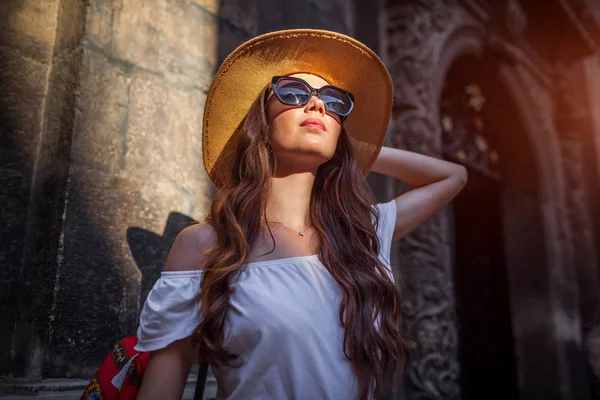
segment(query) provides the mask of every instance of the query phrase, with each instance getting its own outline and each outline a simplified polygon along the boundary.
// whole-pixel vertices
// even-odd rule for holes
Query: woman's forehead
[[[299,78],[304,80],[312,86],[316,88],[327,85],[330,85],[330,83],[321,77],[317,75],[309,73],[294,73],[287,76]]]

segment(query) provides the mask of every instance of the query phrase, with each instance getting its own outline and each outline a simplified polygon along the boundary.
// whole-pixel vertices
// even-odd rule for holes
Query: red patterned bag
[[[81,400],[132,400],[136,398],[139,390],[144,372],[148,362],[148,353],[142,352],[138,352],[132,348],[137,344],[137,337],[133,336],[129,336],[122,339],[113,346],[112,350],[107,356],[99,368],[92,381],[81,396]]]
[[[113,346],[112,350],[107,356],[96,373],[92,381],[81,396],[80,400],[135,400],[138,394],[149,357],[149,353],[133,350],[137,342],[137,336],[130,336],[122,339]],[[194,395],[194,400],[202,400],[208,371],[208,364],[204,363],[199,365]]]

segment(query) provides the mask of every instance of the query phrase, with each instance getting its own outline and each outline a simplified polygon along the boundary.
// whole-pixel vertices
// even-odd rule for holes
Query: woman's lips
[[[302,122],[300,126],[303,127],[310,127],[326,131],[326,129],[325,124],[321,120],[314,118],[308,118]]]

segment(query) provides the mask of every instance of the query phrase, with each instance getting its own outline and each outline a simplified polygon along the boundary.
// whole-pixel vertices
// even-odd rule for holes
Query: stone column
[[[6,376],[28,376],[34,378],[41,377],[50,330],[48,326],[52,318],[53,304],[60,257],[59,247],[73,127],[79,68],[82,56],[81,47],[85,10],[82,2],[67,0],[51,0],[42,2],[29,0],[3,2],[0,19],[0,116],[0,229],[0,374]]]
[[[574,222],[583,227],[579,239],[582,240],[581,246],[585,246],[578,263],[578,278],[580,290],[580,304],[582,319],[582,344],[590,371],[594,398],[600,399],[600,311],[600,263],[597,252],[600,245],[600,210],[597,206],[600,200],[600,115],[597,111],[600,106],[600,81],[597,76],[600,72],[600,60],[598,55],[592,55],[570,70],[571,79],[563,79],[563,90],[571,94],[567,98],[574,102],[566,110],[566,122],[571,121],[573,131],[577,130],[575,135],[579,150],[579,158],[569,157],[574,161],[578,159],[581,176],[586,178],[585,186],[572,195],[576,197],[574,211],[579,211]],[[576,85],[570,87],[569,81]]]
[[[86,33],[68,182],[57,284],[50,330],[47,376],[91,376],[112,342],[123,336],[135,334],[139,311],[144,298],[140,296],[142,281],[163,265],[152,265],[145,272],[132,256],[132,248],[147,247],[147,252],[158,252],[157,248],[138,235],[134,239],[126,234],[133,228],[143,229],[150,233],[162,233],[170,213],[177,212],[193,217],[202,217],[211,196],[211,187],[202,163],[201,128],[204,100],[217,64],[218,28],[218,1],[191,1],[127,0],[108,2],[97,0],[89,3],[86,21]]]
[[[531,157],[535,162],[538,179],[535,187],[539,201],[530,204],[541,218],[543,233],[539,242],[542,258],[530,260],[522,255],[529,255],[533,250],[526,239],[518,243],[513,239],[518,238],[519,218],[523,219],[524,215],[510,210],[510,219],[506,223],[507,242],[512,242],[508,251],[509,281],[513,314],[513,324],[517,356],[520,390],[521,397],[542,396],[548,399],[586,398],[586,387],[581,383],[582,362],[579,352],[581,337],[577,278],[574,261],[573,234],[569,220],[568,199],[569,186],[565,178],[565,169],[560,136],[555,126],[554,115],[552,85],[548,79],[543,79],[522,62],[511,67],[501,68],[500,77],[512,92],[525,124],[532,150]],[[518,198],[520,192],[526,192],[527,187],[509,186],[506,193],[505,204],[509,202],[509,197]],[[516,166],[512,157],[508,169],[514,172]]]
[[[590,150],[593,143],[586,84],[581,60],[568,65],[559,64],[556,69],[556,87],[554,97],[556,127],[560,141],[566,188],[565,195],[567,218],[570,225],[574,272],[576,276],[577,291],[572,293],[579,313],[581,332],[566,350],[566,356],[570,363],[570,380],[574,391],[579,390],[587,394],[589,392],[590,378],[598,385],[598,376],[594,376],[593,371],[600,369],[600,361],[593,358],[593,352],[585,348],[586,344],[598,339],[600,331],[600,277],[596,246],[596,241],[593,215],[594,211],[590,203],[590,189],[594,189],[598,185],[593,178],[597,176],[595,155]]]
[[[217,61],[219,15],[217,1],[187,1],[129,0],[109,2],[98,0],[85,3],[70,1],[55,2],[62,15],[54,14],[54,24],[67,35],[78,26],[85,26],[73,47],[82,55],[73,66],[78,77],[66,89],[77,101],[65,102],[54,91],[48,90],[49,103],[60,107],[60,115],[70,116],[59,132],[69,138],[60,142],[66,162],[61,175],[46,167],[39,167],[40,173],[65,182],[58,193],[39,193],[44,202],[53,196],[63,201],[45,205],[53,208],[58,218],[56,226],[49,227],[40,219],[30,229],[30,247],[25,253],[24,281],[31,282],[21,299],[23,307],[39,319],[21,318],[14,337],[22,359],[28,360],[26,371],[32,377],[91,377],[113,342],[121,337],[134,334],[142,299],[141,292],[142,281],[157,277],[163,253],[154,238],[155,233],[162,234],[170,213],[177,212],[193,217],[202,216],[211,195],[211,186],[202,165],[201,126],[204,101]],[[145,271],[132,255],[135,249],[143,249],[157,258]],[[53,44],[55,64],[72,53],[58,37]],[[47,245],[37,231],[50,229],[55,242]],[[39,247],[50,246],[52,256],[39,260]]]

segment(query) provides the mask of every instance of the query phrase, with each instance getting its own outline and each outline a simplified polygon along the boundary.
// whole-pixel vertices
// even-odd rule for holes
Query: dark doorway
[[[502,213],[500,207],[501,184],[471,169],[467,187],[455,200],[453,204],[454,250],[455,254],[454,273],[454,281],[459,340],[462,398],[466,400],[485,399],[518,399],[518,394],[515,369],[513,341],[502,229]]]
[[[451,236],[453,241],[454,259],[453,272],[459,342],[459,359],[461,371],[461,391],[463,400],[498,399],[509,400],[518,399],[518,389],[506,259],[502,202],[504,186],[502,174],[502,155],[499,149],[497,130],[501,131],[496,111],[508,101],[492,84],[498,80],[493,74],[494,68],[475,57],[465,57],[456,61],[447,76],[442,93],[440,115],[444,156],[449,160],[463,164],[469,169],[469,180],[465,188],[452,204]]]

